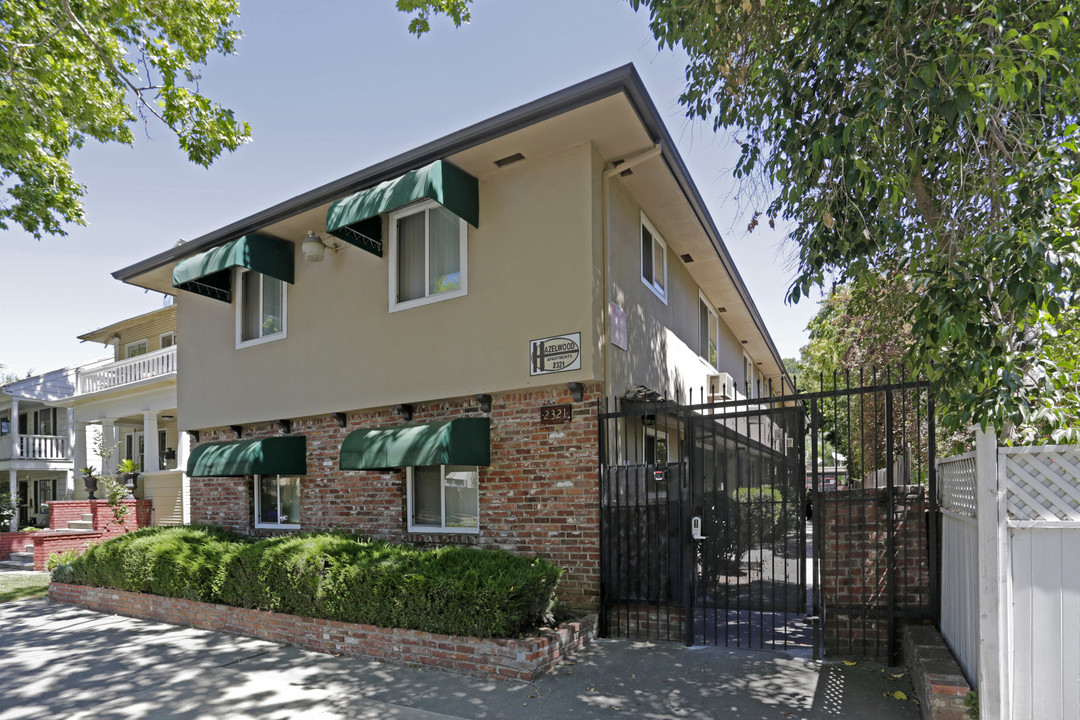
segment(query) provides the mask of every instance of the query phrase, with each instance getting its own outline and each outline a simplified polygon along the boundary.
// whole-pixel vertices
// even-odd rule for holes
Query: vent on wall
[[[688,264],[693,262],[693,260],[692,255],[688,254],[682,254],[680,257],[683,262]]]
[[[524,160],[525,156],[519,152],[494,161],[494,163],[497,167],[501,168],[514,163]]]

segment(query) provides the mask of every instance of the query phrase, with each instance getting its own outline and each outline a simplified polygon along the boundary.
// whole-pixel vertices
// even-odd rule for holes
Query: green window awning
[[[307,470],[306,451],[306,436],[290,436],[264,438],[210,443],[196,447],[189,457],[187,471],[188,477],[232,477],[250,475],[305,475]]]
[[[458,418],[427,423],[384,428],[356,430],[348,435],[342,444],[340,456],[340,468],[344,470],[378,470],[400,467],[442,465],[467,465],[490,466],[490,420],[486,418]]]
[[[328,211],[326,229],[329,234],[382,257],[382,224],[379,215],[425,198],[434,200],[473,226],[478,227],[479,208],[477,179],[443,159],[424,167],[332,203]]]
[[[263,235],[250,234],[183,260],[176,265],[173,271],[173,287],[195,293],[226,302],[232,302],[232,268],[237,267],[247,268],[289,283],[294,283],[294,249],[292,243]]]

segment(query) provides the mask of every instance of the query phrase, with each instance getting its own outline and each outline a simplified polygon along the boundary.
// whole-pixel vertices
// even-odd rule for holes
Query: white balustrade
[[[106,364],[79,373],[79,392],[83,394],[97,392],[164,376],[176,372],[176,345],[164,349],[125,360]]]
[[[67,451],[68,447],[67,438],[63,436],[41,435],[19,435],[18,440],[18,452],[17,457],[25,459],[64,460],[68,459]]]

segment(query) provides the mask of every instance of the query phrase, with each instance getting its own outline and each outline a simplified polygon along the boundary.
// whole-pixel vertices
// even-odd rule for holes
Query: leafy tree
[[[1048,346],[1080,290],[1078,126],[1080,119],[1080,31],[1075,29],[1078,2],[861,0],[827,3],[806,0],[628,0],[635,9],[647,8],[660,47],[683,47],[689,58],[682,102],[688,113],[736,134],[743,150],[734,174],[759,190],[760,211],[771,223],[779,216],[789,221],[799,253],[798,271],[787,297],[796,302],[832,276],[842,282],[895,272],[912,294],[908,362],[933,379],[946,426],[992,425],[1014,438],[1022,427],[1049,427],[1058,441],[1077,435],[1069,426],[1077,411],[1078,370]],[[412,29],[424,32],[429,14],[444,14],[459,23],[470,0],[417,1],[398,5],[424,19]]]
[[[233,151],[250,139],[250,126],[234,119],[232,112],[201,95],[199,67],[213,54],[232,54],[240,33],[232,27],[238,0],[58,0],[54,2],[7,0],[0,5],[0,187],[7,195],[0,200],[0,230],[16,224],[39,239],[45,234],[64,234],[63,223],[85,223],[80,199],[86,190],[74,179],[69,154],[89,138],[102,142],[133,143],[132,124],[156,118],[174,133],[190,161],[207,167],[225,150]]]

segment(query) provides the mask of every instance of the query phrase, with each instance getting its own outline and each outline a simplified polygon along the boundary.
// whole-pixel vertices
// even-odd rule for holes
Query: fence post
[[[1007,655],[1008,647],[1006,631],[1007,570],[1005,566],[1007,538],[1007,529],[1004,523],[1004,485],[999,481],[997,437],[992,428],[985,431],[976,429],[976,511],[977,521],[979,586],[979,630],[978,685],[981,720],[1007,720],[1009,713],[1007,702],[1008,694]]]

